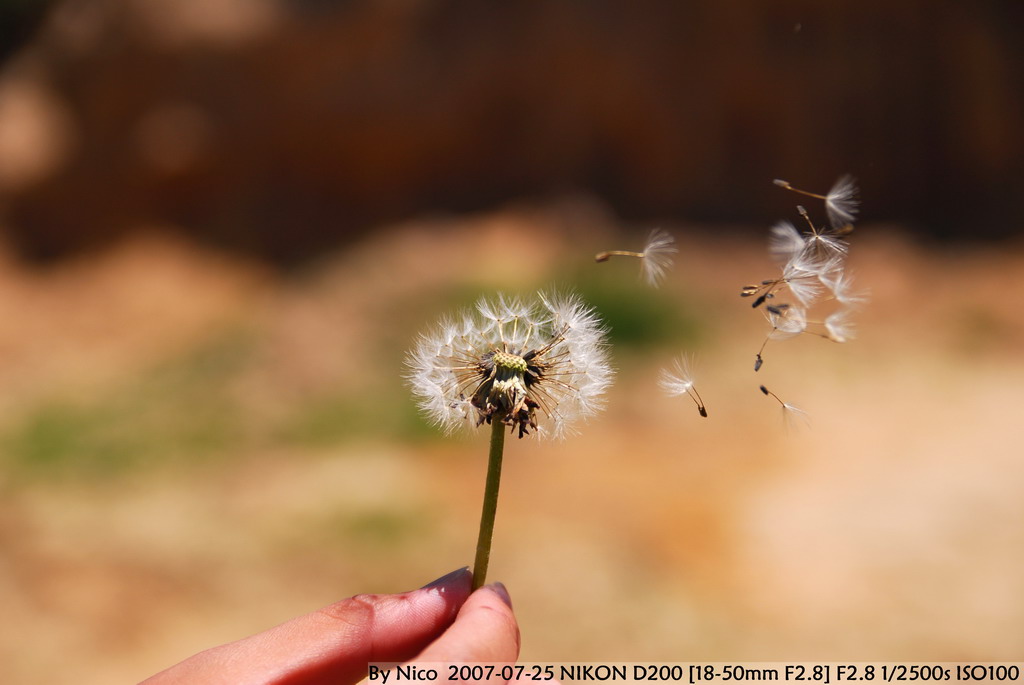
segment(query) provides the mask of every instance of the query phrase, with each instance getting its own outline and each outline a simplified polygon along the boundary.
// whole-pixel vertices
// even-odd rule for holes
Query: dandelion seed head
[[[662,229],[655,229],[651,233],[643,249],[641,262],[642,275],[646,283],[652,287],[657,287],[663,279],[666,272],[672,265],[674,261],[672,255],[678,252],[674,237]]]
[[[461,425],[490,423],[497,418],[522,436],[532,431],[560,437],[571,431],[575,420],[588,418],[602,409],[604,396],[613,376],[606,349],[606,330],[595,312],[574,295],[548,296],[541,294],[535,304],[500,295],[492,299],[481,299],[472,310],[465,311],[453,318],[443,318],[434,329],[420,336],[406,358],[407,380],[420,408],[432,422],[449,432]]]

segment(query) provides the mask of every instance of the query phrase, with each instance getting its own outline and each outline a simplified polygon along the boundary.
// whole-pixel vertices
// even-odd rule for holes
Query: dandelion
[[[522,437],[532,432],[564,437],[577,419],[590,417],[603,408],[603,395],[613,379],[606,348],[606,330],[595,312],[574,295],[550,296],[540,294],[535,305],[500,295],[493,300],[481,299],[474,309],[443,320],[434,330],[420,336],[405,362],[409,370],[406,376],[418,404],[430,420],[449,432],[461,425],[488,424],[492,427],[487,477],[474,572],[474,587],[482,586],[486,576],[498,496],[505,429]]]
[[[858,197],[859,193],[856,181],[851,175],[847,174],[839,178],[826,195],[806,191],[792,186],[788,181],[777,179],[773,181],[775,185],[797,193],[823,200],[825,205],[831,226],[837,230],[843,229],[853,223],[860,202]]]
[[[641,260],[641,275],[650,287],[657,287],[667,271],[673,263],[672,255],[678,252],[674,237],[662,229],[656,229],[650,234],[642,252],[613,250],[599,253],[595,256],[595,262],[605,262],[613,256],[624,256],[637,258]]]
[[[775,399],[782,407],[784,425],[788,428],[793,428],[798,421],[806,425],[809,421],[807,413],[795,406],[784,401],[777,395],[771,391],[764,385],[759,386],[762,393]]]
[[[673,361],[672,369],[662,369],[659,378],[659,385],[668,396],[678,396],[687,395],[694,401],[701,416],[706,418],[708,415],[702,399],[694,386],[693,376],[690,371],[690,361],[685,357],[679,357]]]

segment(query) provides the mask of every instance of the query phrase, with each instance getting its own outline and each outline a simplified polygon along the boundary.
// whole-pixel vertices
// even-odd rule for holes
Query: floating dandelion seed
[[[826,210],[831,224],[836,230],[852,224],[858,211],[859,199],[859,192],[854,178],[849,175],[843,175],[831,188],[825,198]]]
[[[413,350],[407,356],[407,379],[420,407],[432,421],[449,431],[461,424],[490,424],[492,428],[484,501],[474,569],[473,587],[482,587],[486,576],[498,496],[505,427],[522,437],[531,431],[561,436],[570,430],[574,420],[591,416],[603,407],[603,394],[613,379],[606,348],[606,330],[594,311],[574,295],[550,296],[539,295],[537,304],[527,304],[518,299],[499,295],[495,300],[481,299],[474,309],[443,320],[436,329],[420,336]]]
[[[825,335],[828,339],[838,343],[843,343],[848,341],[853,338],[853,322],[849,320],[851,310],[847,308],[838,310],[832,313],[825,319],[824,326],[827,332]]]
[[[847,221],[852,220],[856,203],[856,187],[851,176],[843,176],[833,187],[828,196],[824,196],[795,188],[787,181],[776,179],[775,184],[798,193],[825,200],[828,212],[844,216],[843,227],[827,229],[816,226],[805,208],[798,205],[797,209],[811,231],[803,235],[790,221],[781,221],[772,226],[769,238],[769,252],[773,259],[783,267],[779,277],[743,287],[739,295],[753,298],[752,307],[756,308],[767,303],[765,313],[771,328],[755,357],[754,370],[759,371],[764,362],[763,352],[769,340],[787,339],[801,333],[808,333],[837,342],[844,342],[852,337],[852,324],[849,320],[850,308],[865,301],[865,295],[855,290],[844,266],[849,246],[842,237],[854,229]],[[823,321],[810,321],[806,312],[820,300],[826,291],[842,308],[833,312]],[[777,302],[787,290],[799,303],[799,307]]]
[[[781,406],[783,414],[783,421],[787,428],[793,428],[798,421],[806,425],[809,421],[807,413],[795,406],[783,401],[780,397],[770,390],[764,385],[759,386],[762,393],[775,399]]]
[[[788,221],[780,221],[771,228],[769,243],[769,251],[774,260],[781,265],[787,264],[801,255],[806,250],[806,243],[803,235]]]
[[[624,256],[637,258],[641,259],[641,275],[650,287],[657,287],[667,271],[673,263],[672,255],[678,252],[674,237],[662,229],[656,229],[650,234],[642,252],[613,250],[599,253],[594,257],[596,262],[606,262],[613,256]]]
[[[839,178],[826,195],[810,192],[794,187],[787,181],[780,179],[776,179],[772,182],[778,186],[797,193],[823,200],[832,228],[838,230],[849,226],[854,220],[860,202],[858,197],[859,193],[855,180],[852,176],[847,174]]]
[[[763,363],[763,355],[765,347],[770,340],[784,340],[798,335],[805,332],[808,324],[804,308],[792,306],[788,304],[768,305],[765,310],[765,315],[772,327],[771,331],[767,335],[756,356],[754,368],[755,372],[759,371]]]
[[[853,285],[853,278],[844,268],[838,268],[819,275],[821,282],[831,293],[833,298],[841,304],[849,306],[861,305],[868,301],[868,291],[856,290]]]
[[[672,369],[662,369],[659,378],[659,385],[668,396],[678,396],[687,395],[694,401],[701,416],[706,418],[708,414],[702,399],[694,386],[693,376],[690,371],[690,361],[685,357],[679,357],[673,361]]]

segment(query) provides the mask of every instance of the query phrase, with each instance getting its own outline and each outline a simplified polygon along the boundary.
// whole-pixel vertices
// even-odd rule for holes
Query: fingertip
[[[494,583],[482,587],[472,594],[461,608],[455,621],[448,630],[418,657],[417,661],[485,661],[496,662],[513,661],[518,657],[520,646],[520,634],[518,624],[511,606],[511,600],[507,590],[502,583]]]
[[[497,582],[484,586],[493,592],[506,604],[509,609],[514,609],[512,601],[508,591],[504,584],[500,582]]]
[[[453,589],[471,586],[472,576],[467,565],[461,568],[444,575],[437,579],[421,587],[420,589],[443,588],[449,588]]]

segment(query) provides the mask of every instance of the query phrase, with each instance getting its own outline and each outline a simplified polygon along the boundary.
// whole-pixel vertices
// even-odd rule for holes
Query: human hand
[[[520,650],[519,630],[507,591],[501,584],[487,585],[471,593],[472,573],[467,569],[457,570],[415,591],[390,595],[357,595],[245,639],[206,650],[150,678],[142,685],[167,685],[183,683],[286,683],[290,685],[341,684],[354,683],[366,677],[368,662],[515,662]]]

